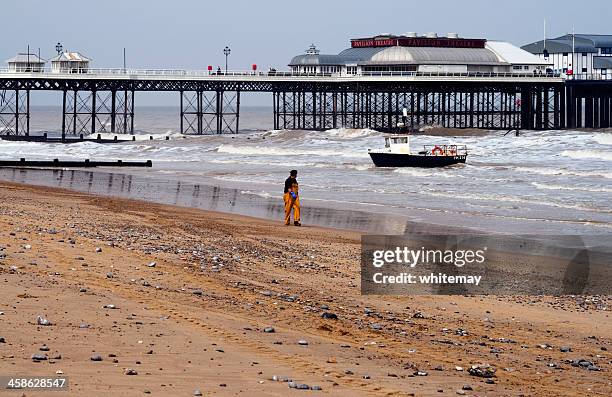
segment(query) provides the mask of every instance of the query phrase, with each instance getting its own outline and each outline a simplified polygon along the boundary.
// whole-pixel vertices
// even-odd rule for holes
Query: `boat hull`
[[[421,155],[394,153],[385,153],[369,152],[370,156],[372,160],[377,167],[417,167],[428,168],[443,167],[466,162],[467,155],[443,156]]]

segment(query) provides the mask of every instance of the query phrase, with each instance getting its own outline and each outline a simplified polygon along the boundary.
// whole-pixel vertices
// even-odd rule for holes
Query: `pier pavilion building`
[[[55,57],[51,59],[51,71],[54,73],[86,73],[89,69],[89,65],[91,60],[78,52],[72,52],[64,51],[59,54]]]
[[[560,37],[533,42],[521,48],[551,63],[555,72],[570,75],[583,75],[588,79],[612,79],[612,35],[580,34],[567,34]]]
[[[8,70],[12,72],[21,72],[25,73],[38,72],[43,72],[45,64],[45,60],[34,54],[23,53],[19,53],[14,57],[7,60]]]
[[[351,46],[337,54],[322,54],[313,44],[304,54],[293,57],[289,65],[293,73],[318,73],[337,75],[365,75],[415,73],[522,73],[543,74],[553,63],[506,42],[463,38],[453,33],[441,38],[435,32],[420,36],[413,32],[402,35],[385,34],[366,38],[351,39]]]

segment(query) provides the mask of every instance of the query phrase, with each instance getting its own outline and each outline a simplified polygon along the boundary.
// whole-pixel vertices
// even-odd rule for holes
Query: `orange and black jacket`
[[[287,192],[292,191],[297,194],[297,189],[298,183],[296,178],[292,177],[288,177],[285,182],[284,191],[284,193],[289,193]]]

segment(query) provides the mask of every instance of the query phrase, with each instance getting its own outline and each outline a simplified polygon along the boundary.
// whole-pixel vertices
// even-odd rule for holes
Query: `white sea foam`
[[[598,143],[604,145],[612,145],[612,133],[598,133],[593,136],[593,139]]]
[[[239,146],[224,144],[218,147],[217,152],[222,153],[243,155],[262,156],[314,156],[337,157],[367,157],[368,153],[364,153],[327,149],[317,149],[305,147],[300,148],[296,147],[250,146]]]
[[[574,191],[597,192],[612,192],[612,188],[598,187],[574,186],[564,185],[560,185],[548,183],[544,183],[532,182],[531,184],[538,189],[549,190],[569,190]]]
[[[612,213],[607,209],[603,210],[584,205],[576,204],[570,204],[555,202],[551,200],[540,200],[522,197],[514,196],[480,193],[482,194],[474,193],[440,192],[435,192],[427,191],[422,194],[433,196],[451,198],[455,200],[468,199],[482,201],[488,201],[500,203],[508,202],[521,203],[532,205],[537,205],[583,211],[594,211],[606,213]]]
[[[368,137],[377,136],[381,136],[381,133],[377,131],[369,129],[358,129],[341,128],[337,129],[332,129],[325,131],[325,135],[335,138],[342,139],[352,139]]]
[[[459,178],[463,177],[459,174],[452,173],[449,169],[436,169],[414,168],[398,168],[392,171],[400,174],[409,175],[415,177],[432,178],[433,181],[436,178]]]
[[[526,173],[543,175],[548,176],[567,176],[590,177],[600,177],[608,179],[612,179],[612,172],[606,171],[588,171],[576,170],[560,168],[551,168],[537,167],[511,167],[516,171]]]
[[[600,150],[566,150],[561,153],[561,156],[563,156],[575,159],[595,159],[599,160],[612,161],[612,152],[608,151]]]

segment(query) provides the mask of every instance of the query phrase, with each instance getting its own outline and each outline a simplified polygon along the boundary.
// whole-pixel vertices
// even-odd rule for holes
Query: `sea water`
[[[414,151],[423,145],[442,144],[467,145],[469,152],[467,163],[438,169],[400,168],[375,168],[366,152],[383,144],[381,132],[364,129],[337,129],[326,131],[270,130],[271,110],[266,108],[243,108],[241,116],[241,134],[231,135],[182,136],[178,132],[178,108],[145,108],[136,110],[135,126],[139,141],[104,145],[88,142],[67,145],[0,141],[0,159],[32,159],[153,160],[153,169],[99,170],[124,173],[155,181],[171,181],[233,189],[243,195],[261,197],[262,203],[281,201],[283,182],[291,169],[297,169],[304,209],[312,208],[357,211],[386,219],[396,219],[447,226],[464,227],[495,233],[612,234],[612,133],[589,131],[522,131],[520,137],[493,130],[484,136],[447,137],[416,135],[410,139]],[[41,108],[33,112],[31,125],[34,131],[58,132],[58,108]],[[393,231],[401,232],[405,225],[399,221]],[[149,133],[158,139],[144,139]],[[3,171],[1,178],[12,179]]]

